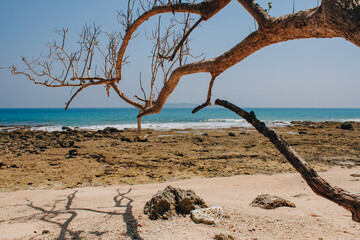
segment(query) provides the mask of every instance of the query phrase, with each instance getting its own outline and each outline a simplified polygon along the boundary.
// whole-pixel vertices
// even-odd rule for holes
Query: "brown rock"
[[[191,210],[199,208],[207,207],[206,203],[198,196],[191,190],[184,190],[179,188],[175,188],[171,186],[167,186],[164,190],[160,191],[151,198],[145,205],[144,209],[144,213],[148,215],[150,219],[154,220],[157,219],[169,219],[178,214],[189,214]]]
[[[264,194],[260,195],[259,195],[252,201],[251,206],[255,207],[259,207],[265,209],[274,209],[278,207],[291,207],[295,208],[296,207],[295,204],[289,201],[274,195]]]

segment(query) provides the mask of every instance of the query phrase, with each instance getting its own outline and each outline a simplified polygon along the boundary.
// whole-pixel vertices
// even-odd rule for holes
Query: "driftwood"
[[[267,137],[284,156],[289,162],[301,175],[310,187],[316,194],[336,203],[352,213],[352,219],[357,222],[360,222],[360,194],[352,193],[335,186],[331,186],[327,181],[320,177],[314,169],[310,167],[304,159],[296,153],[294,149],[284,140],[273,131],[266,127],[264,123],[258,120],[252,111],[249,113],[242,109],[226,101],[217,99],[214,104],[222,106],[232,111],[243,118],[255,127],[257,131]]]

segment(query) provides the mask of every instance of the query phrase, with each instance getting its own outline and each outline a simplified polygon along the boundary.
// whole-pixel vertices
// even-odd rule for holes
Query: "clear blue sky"
[[[213,97],[229,100],[240,106],[253,107],[360,107],[360,76],[358,72],[360,61],[360,48],[342,39],[311,39],[292,41],[278,44],[262,49],[220,76],[215,83]],[[101,24],[105,30],[110,32],[119,29],[116,10],[124,9],[126,0],[75,0],[52,1],[46,0],[0,0],[0,67],[21,63],[21,55],[29,58],[38,56],[42,52],[46,52],[46,43],[56,38],[55,29],[66,27],[73,33],[78,33],[85,22]],[[235,0],[214,18],[204,23],[192,33],[192,48],[199,53],[203,52],[208,57],[215,57],[239,42],[254,29],[254,22]],[[71,88],[51,88],[35,85],[24,77],[14,77],[6,70],[0,70],[0,108],[64,107],[64,103],[69,100]],[[132,56],[132,63],[124,67],[126,78],[121,84],[122,89],[130,96],[140,94],[138,80],[139,72],[147,72],[150,68],[146,63],[150,48],[143,40],[142,34],[130,46],[128,53]],[[209,79],[208,75],[199,74],[184,78],[167,102],[175,103],[201,103],[205,100]],[[114,94],[109,99],[103,87],[86,88],[74,101],[71,107],[128,107],[125,103]],[[275,16],[291,13],[293,6],[292,0],[273,0],[273,8],[270,13]],[[297,0],[295,6],[296,11],[316,6],[318,0]],[[150,32],[153,26],[151,21],[142,28]],[[262,0],[258,2],[264,5],[267,1]]]

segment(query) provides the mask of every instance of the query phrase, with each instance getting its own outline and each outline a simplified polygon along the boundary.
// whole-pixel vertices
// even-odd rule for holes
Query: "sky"
[[[360,108],[360,76],[358,72],[360,60],[360,49],[344,39],[308,39],[291,41],[273,45],[260,50],[220,75],[215,82],[213,92],[213,101],[217,98],[228,100],[241,107],[342,108]],[[14,64],[21,66],[21,57],[25,56],[29,59],[47,51],[46,43],[57,38],[55,29],[67,28],[74,36],[79,33],[85,23],[90,25],[94,23],[102,26],[103,30],[110,32],[119,30],[121,27],[117,20],[117,10],[125,9],[127,0],[75,0],[52,1],[44,0],[0,0],[0,67],[6,67]],[[206,58],[216,57],[229,49],[238,43],[254,30],[254,21],[237,1],[232,1],[229,5],[211,19],[201,24],[191,35],[191,46],[195,53],[204,53]],[[69,99],[72,89],[68,88],[49,88],[37,85],[22,76],[13,76],[9,70],[0,69],[0,108],[62,108]],[[143,31],[150,32],[154,29],[154,24],[151,20],[141,28],[139,36],[132,41],[127,52],[130,56],[130,64],[124,66],[124,77],[119,87],[130,97],[141,93],[138,80],[140,72],[146,77],[149,70],[149,57],[151,46],[144,36]],[[199,104],[205,101],[209,79],[208,74],[195,74],[181,79],[179,84],[168,100],[169,103],[190,103]],[[107,97],[104,86],[88,87],[75,99],[70,107],[130,107],[113,92]],[[273,0],[270,15],[277,16],[292,13],[293,1],[283,0]],[[295,11],[311,8],[317,6],[318,0],[295,1]],[[259,4],[266,6],[267,1],[259,0]]]

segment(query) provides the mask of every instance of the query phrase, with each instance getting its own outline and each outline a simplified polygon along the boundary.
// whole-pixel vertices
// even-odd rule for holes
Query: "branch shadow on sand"
[[[126,234],[124,234],[128,236],[133,240],[142,240],[138,230],[138,224],[133,214],[133,208],[132,204],[134,200],[126,196],[128,194],[131,192],[131,187],[127,192],[123,193],[120,192],[119,189],[116,190],[117,194],[113,199],[115,203],[115,208],[125,208],[125,210],[122,214],[116,211],[104,211],[88,208],[78,208],[72,207],[73,202],[76,197],[78,190],[74,191],[74,192],[67,196],[66,205],[61,209],[57,209],[58,204],[64,200],[58,200],[54,202],[50,210],[48,210],[40,206],[37,206],[32,202],[26,199],[28,203],[27,205],[32,208],[40,212],[40,214],[36,214],[36,218],[39,218],[40,220],[48,223],[57,225],[60,229],[59,237],[58,235],[57,240],[72,239],[82,239],[81,234],[85,231],[79,230],[71,230],[69,226],[76,218],[81,211],[86,211],[95,213],[100,214],[104,214],[110,217],[104,221],[110,220],[109,219],[114,216],[122,216],[124,221],[126,225]],[[107,233],[107,231],[103,232],[97,231],[89,232],[91,235],[99,237]],[[60,216],[62,217],[67,216],[65,220],[58,221],[55,218]],[[126,201],[126,203],[122,202]]]

